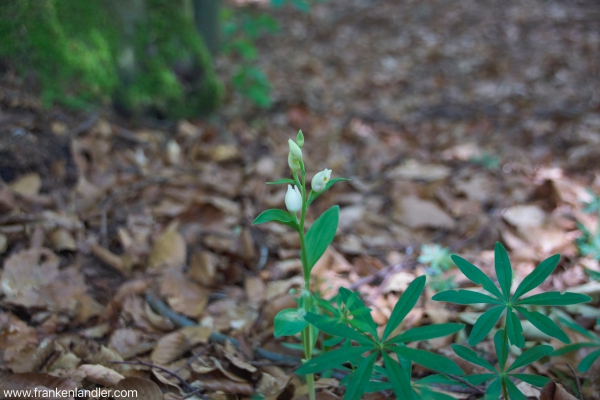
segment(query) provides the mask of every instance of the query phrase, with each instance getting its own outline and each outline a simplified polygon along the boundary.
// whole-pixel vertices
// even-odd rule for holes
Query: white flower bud
[[[288,189],[285,198],[285,203],[287,208],[290,212],[295,214],[302,209],[302,196],[297,186],[292,189],[292,185],[288,185]]]
[[[290,154],[291,159],[295,162],[299,163],[302,162],[302,152],[300,147],[291,139],[288,140],[290,150],[289,154]]]
[[[322,171],[317,173],[313,178],[311,182],[311,186],[313,191],[318,192],[322,192],[325,188],[330,179],[332,170],[330,169],[326,169]]]
[[[301,168],[299,162],[293,160],[291,152],[288,155],[288,164],[293,173],[296,173]]]

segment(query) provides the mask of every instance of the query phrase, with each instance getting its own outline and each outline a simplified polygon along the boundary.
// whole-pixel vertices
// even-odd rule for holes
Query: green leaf
[[[535,386],[542,387],[546,385],[551,379],[543,376],[528,374],[510,374],[511,377],[514,377],[520,380]]]
[[[505,299],[510,299],[510,292],[512,281],[512,270],[508,254],[502,244],[496,241],[495,248],[495,269],[497,277]]]
[[[312,225],[306,234],[307,266],[308,270],[310,271],[332,242],[335,236],[339,220],[339,206],[336,205],[330,208],[321,215]]]
[[[456,400],[456,398],[447,394],[433,390],[431,389],[433,388],[425,387],[420,387],[420,394],[418,394],[420,399],[425,400]]]
[[[424,289],[426,279],[425,275],[422,275],[412,281],[402,295],[394,307],[383,334],[382,341],[385,341],[392,332],[397,327],[416,304]]]
[[[523,335],[523,329],[518,317],[514,311],[510,307],[507,311],[506,328],[510,342],[510,343],[522,349],[525,345],[525,339]]]
[[[498,289],[487,275],[482,271],[474,265],[470,263],[466,260],[456,255],[450,256],[457,266],[466,277],[473,282],[479,285],[482,285],[484,289],[499,299],[503,299],[506,300]]]
[[[404,346],[390,346],[385,348],[398,354],[418,364],[435,371],[459,375],[464,374],[464,371],[453,361],[443,356],[427,351],[419,349],[411,348]]]
[[[549,354],[553,352],[553,348],[548,345],[539,345],[533,347],[529,349],[524,352],[516,359],[508,370],[508,372],[532,363]]]
[[[378,353],[375,352],[361,361],[353,373],[344,396],[344,400],[360,400],[365,391],[367,385],[371,376],[372,370]]]
[[[514,383],[508,379],[505,378],[504,381],[508,390],[508,392],[510,400],[527,400],[527,397],[518,389]]]
[[[374,345],[373,341],[367,336],[351,328],[343,321],[339,319],[320,315],[308,312],[304,317],[306,321],[313,325],[320,330],[328,334],[354,340],[363,345]]]
[[[600,355],[600,349],[593,352],[588,355],[582,360],[578,366],[578,370],[583,373],[587,372],[591,366]]]
[[[410,377],[405,370],[401,368],[399,364],[392,359],[386,352],[382,352],[384,364],[387,372],[388,377],[392,385],[393,390],[397,398],[410,400],[414,398]]]
[[[498,400],[500,396],[502,388],[501,379],[497,379],[492,382],[491,383],[488,387],[485,394],[484,400]]]
[[[344,340],[346,340],[345,338],[341,337],[333,337],[329,339],[324,341],[324,346],[331,347],[335,346]]]
[[[309,205],[321,194],[325,192],[331,188],[336,182],[343,181],[348,181],[351,179],[345,178],[336,178],[332,179],[326,184],[325,189],[321,192],[315,192],[311,190],[311,192],[307,201],[307,206],[311,206]]]
[[[416,341],[421,341],[446,336],[457,332],[465,326],[464,324],[450,323],[443,324],[429,325],[409,329],[387,341],[388,344],[400,343],[404,343]]]
[[[474,325],[469,337],[468,341],[469,345],[474,346],[483,340],[488,334],[495,325],[502,314],[505,308],[504,306],[498,306],[488,310],[480,316]]]
[[[432,300],[439,301],[444,301],[459,304],[474,304],[479,303],[500,304],[504,304],[500,300],[484,294],[468,290],[459,289],[461,290],[448,290],[438,293],[432,297]]]
[[[515,304],[541,305],[544,306],[560,306],[584,303],[593,300],[588,296],[583,294],[568,292],[564,293],[556,292],[545,292],[522,299],[516,302]]]
[[[576,343],[568,345],[556,350],[552,353],[552,356],[558,356],[566,354],[583,348],[587,348],[600,347],[600,343],[586,342],[578,342],[580,343]]]
[[[371,310],[367,307],[361,299],[357,296],[353,303],[349,308],[353,316],[353,321],[362,321],[365,325],[366,331],[372,334],[374,338],[378,338],[377,329],[378,325],[374,321],[370,313]],[[339,288],[339,295],[342,296],[343,301],[346,303],[352,294],[353,292],[343,287]],[[367,310],[367,312],[362,313],[358,314],[359,310]]]
[[[513,301],[517,300],[520,297],[540,285],[554,270],[560,259],[560,254],[556,254],[541,262],[531,273],[524,278],[517,288],[513,296]]]
[[[451,346],[454,352],[460,357],[476,365],[478,365],[489,370],[493,372],[497,372],[495,368],[486,360],[480,356],[472,350],[465,346],[457,344],[452,344]]]
[[[514,307],[520,313],[538,329],[544,333],[550,336],[562,341],[564,343],[570,343],[569,339],[565,332],[555,323],[551,319],[544,315],[536,311],[528,311],[522,307]]]
[[[293,179],[285,178],[284,179],[280,179],[276,181],[270,182],[265,183],[269,185],[288,184],[295,185],[296,183]]]
[[[299,227],[293,216],[289,213],[285,211],[277,209],[270,209],[261,213],[253,222],[254,225],[260,224],[268,222],[278,222],[291,227],[298,231]]]
[[[308,323],[300,313],[298,309],[284,309],[277,313],[274,319],[274,334],[275,338],[283,336],[289,336],[294,335],[298,333],[304,329],[308,324]]]
[[[508,356],[508,342],[504,340],[505,329],[499,329],[494,336],[494,340],[495,350],[498,361],[500,367],[500,371],[504,371],[506,363]]]
[[[565,325],[569,328],[593,340],[598,341],[600,346],[600,338],[591,332],[587,330],[578,324],[562,316],[558,316],[561,323]]]
[[[335,368],[347,362],[351,359],[373,349],[372,347],[364,346],[357,346],[355,347],[343,347],[323,354],[315,358],[310,359],[299,368],[295,373],[302,375],[321,372],[328,369]]]

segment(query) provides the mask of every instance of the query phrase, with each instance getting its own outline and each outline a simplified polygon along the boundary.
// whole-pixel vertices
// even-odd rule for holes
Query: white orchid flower
[[[322,192],[325,188],[331,177],[332,170],[330,169],[326,169],[322,171],[317,173],[313,178],[311,182],[311,184],[312,190],[318,193]]]
[[[289,158],[291,158],[292,159],[294,163],[301,163],[302,161],[302,151],[298,144],[291,139],[289,139],[288,142],[290,150],[289,153]]]
[[[297,186],[292,187],[291,185],[288,185],[288,189],[285,198],[285,203],[287,208],[291,213],[295,214],[302,209],[302,196],[300,191]]]

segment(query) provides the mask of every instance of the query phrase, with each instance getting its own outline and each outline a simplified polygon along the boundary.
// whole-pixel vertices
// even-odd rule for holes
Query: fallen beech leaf
[[[106,387],[113,387],[119,383],[125,377],[114,370],[106,367],[102,365],[94,364],[84,364],[79,366],[78,370],[84,372],[87,379],[92,382],[102,385]]]
[[[26,196],[34,196],[38,195],[41,188],[42,184],[40,176],[36,173],[30,173],[32,174],[27,174],[20,177],[11,183],[9,186],[15,193]]]
[[[395,205],[394,216],[402,224],[411,228],[421,228],[425,227],[453,229],[457,224],[449,215],[433,202],[421,199],[415,196],[408,196],[400,199]]]
[[[542,389],[540,395],[540,400],[578,400],[576,397],[570,394],[566,391],[562,385],[558,384],[553,381],[549,381]]]
[[[132,395],[128,397],[127,396],[119,397],[121,399],[129,399],[159,400],[163,400],[163,395],[158,385],[150,380],[137,377],[127,377],[119,382],[115,388],[116,390],[127,391]]]
[[[191,346],[189,341],[184,333],[180,331],[177,331],[162,337],[157,343],[151,355],[151,359],[154,364],[161,365],[166,365],[178,358],[191,348]]]
[[[156,240],[149,256],[148,264],[151,271],[155,271],[161,269],[171,266],[180,267],[186,263],[187,252],[185,239],[183,237],[177,230],[177,224],[171,224],[161,236]]]
[[[175,311],[190,317],[198,317],[202,315],[208,302],[208,291],[198,284],[190,280],[188,276],[183,274],[180,267],[173,267],[164,271],[162,281],[160,287],[160,294],[167,298],[168,305]]]
[[[70,231],[63,228],[59,228],[52,232],[49,236],[52,247],[54,249],[57,251],[77,251],[77,244]]]

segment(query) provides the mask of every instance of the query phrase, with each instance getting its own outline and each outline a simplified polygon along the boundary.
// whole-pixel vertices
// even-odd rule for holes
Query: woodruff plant
[[[475,323],[469,337],[468,344],[474,346],[483,340],[493,328],[504,313],[504,328],[496,333],[494,339],[500,370],[496,370],[472,351],[464,346],[453,345],[453,349],[458,356],[494,372],[474,377],[478,384],[494,379],[487,390],[491,398],[497,398],[501,391],[505,399],[525,399],[525,397],[510,380],[511,376],[537,386],[543,386],[547,380],[540,377],[521,374],[510,375],[509,372],[531,363],[552,352],[552,346],[537,346],[527,350],[514,362],[508,370],[505,367],[509,343],[521,348],[525,348],[525,340],[522,326],[517,313],[529,321],[540,331],[565,343],[571,342],[565,332],[552,320],[538,311],[530,310],[529,306],[561,306],[582,303],[592,300],[589,296],[576,293],[547,292],[526,297],[523,296],[540,285],[555,270],[560,257],[557,253],[543,261],[528,275],[522,281],[511,296],[511,290],[513,274],[508,255],[505,249],[499,242],[495,244],[495,269],[499,284],[499,288],[478,268],[461,257],[453,255],[452,259],[464,275],[475,284],[481,285],[490,295],[467,290],[449,290],[433,295],[433,300],[464,304],[488,303],[492,307],[482,314]]]

